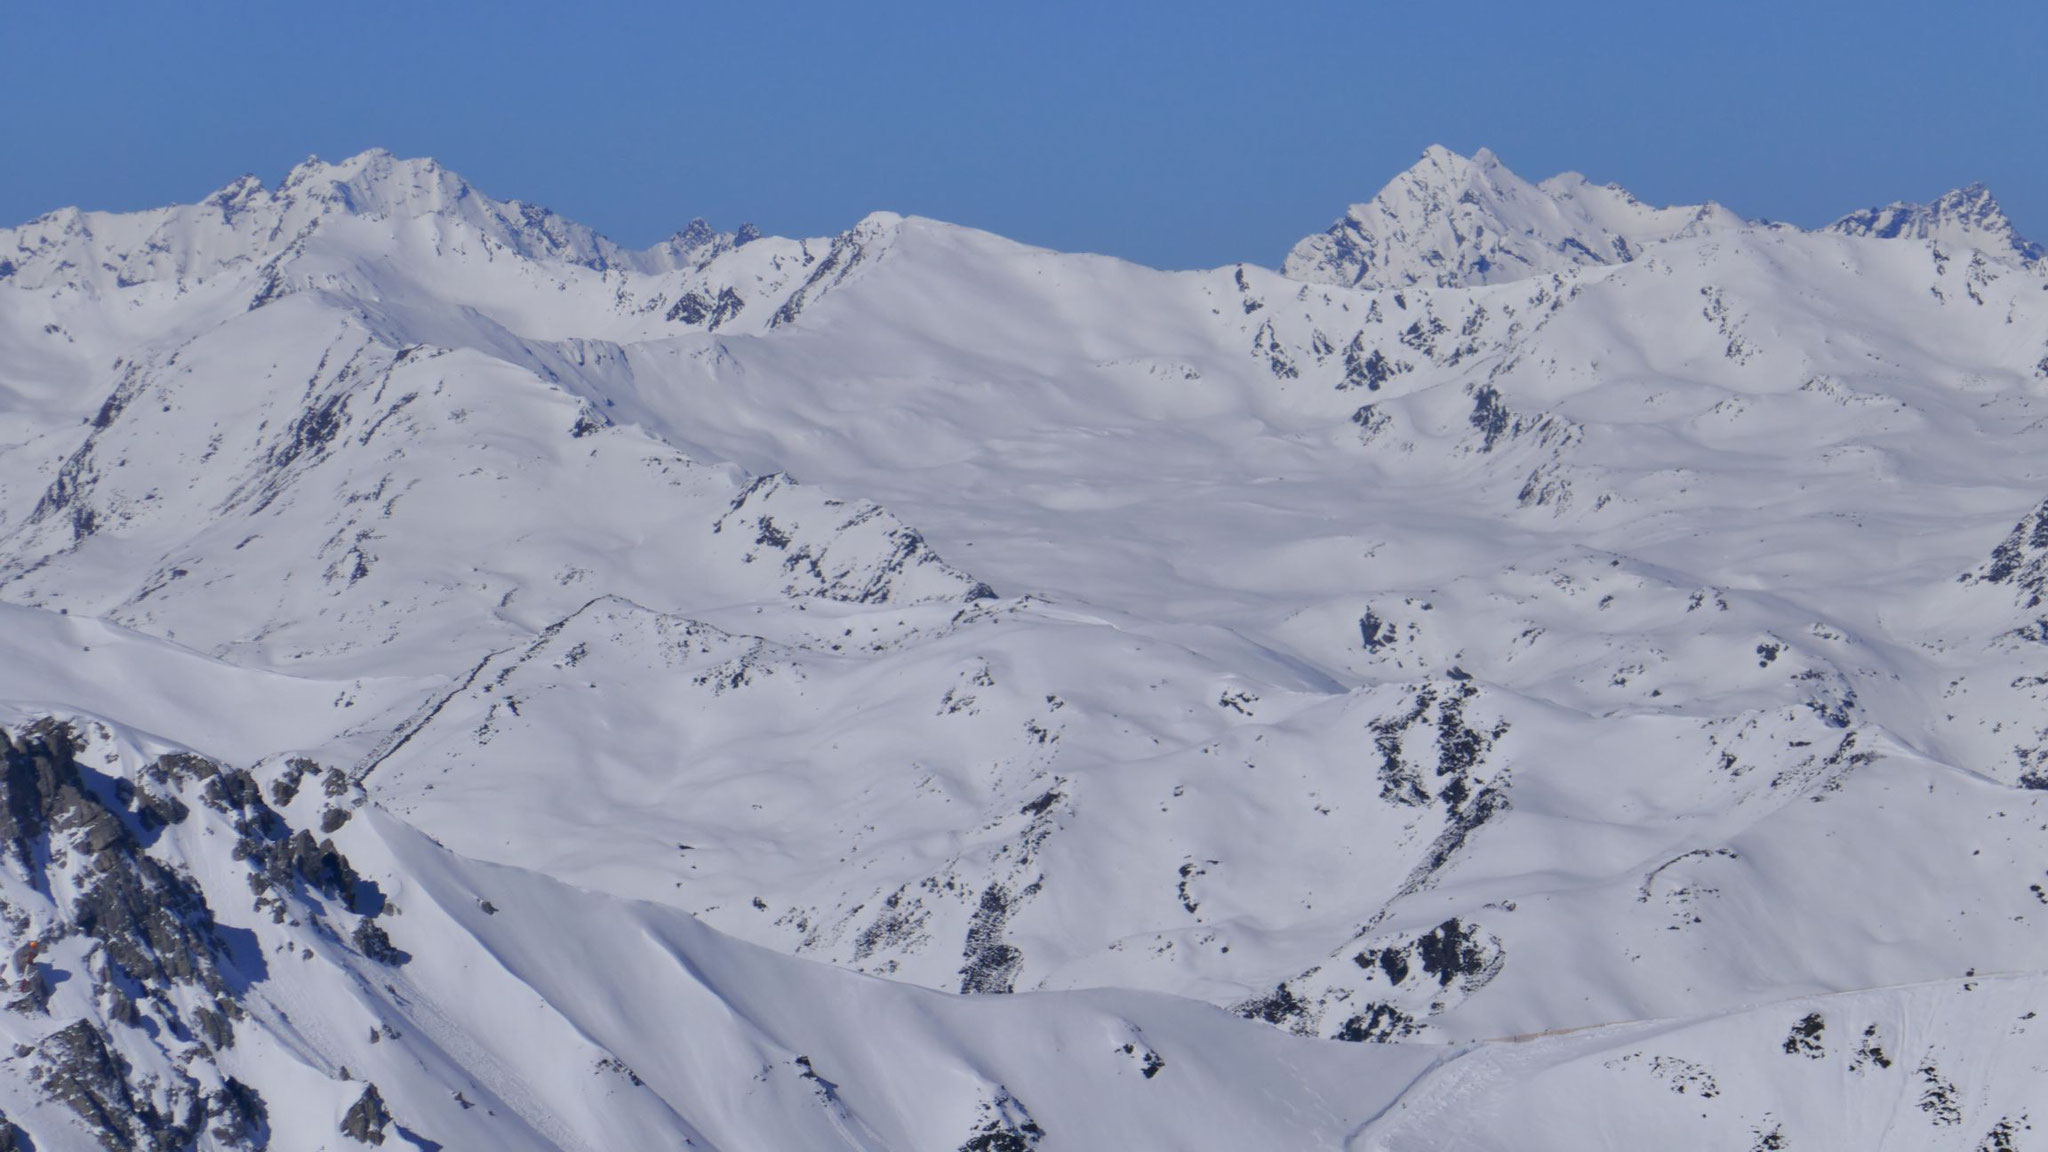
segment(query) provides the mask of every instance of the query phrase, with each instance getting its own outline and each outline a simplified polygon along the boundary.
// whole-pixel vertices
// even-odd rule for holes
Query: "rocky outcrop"
[[[744,489],[711,527],[721,547],[738,549],[742,563],[766,563],[782,573],[784,596],[814,597],[863,604],[992,599],[995,591],[949,565],[930,548],[921,535],[878,506],[868,502],[848,503],[819,496],[781,473],[762,476]]]
[[[222,846],[245,867],[255,909],[330,939],[347,939],[368,960],[393,966],[410,960],[377,922],[386,905],[378,886],[361,878],[331,839],[317,839],[270,807],[254,774],[190,754],[166,754],[125,778],[109,778],[88,767],[85,736],[68,724],[46,719],[14,733],[0,732],[0,866],[31,891],[32,912],[4,906],[18,994],[6,1007],[23,1016],[78,1009],[79,999],[51,997],[72,964],[83,968],[90,1015],[56,1027],[28,1051],[30,1080],[45,1097],[67,1108],[110,1151],[180,1152],[200,1148],[258,1149],[269,1143],[267,1107],[258,1093],[222,1071],[216,1056],[234,1046],[247,990],[268,975],[260,955],[235,945],[198,881],[164,855],[195,815],[232,834]],[[274,791],[288,801],[319,766],[307,760],[289,765]],[[322,781],[330,799],[341,800],[354,786],[331,770]],[[343,915],[354,918],[353,931],[330,923]]]
[[[340,1126],[341,1133],[359,1142],[374,1145],[383,1145],[386,1129],[392,1125],[392,1117],[375,1085],[367,1085],[362,1094],[345,1114]]]
[[[1979,583],[2006,586],[2014,591],[2021,607],[2030,610],[2041,606],[2048,597],[2048,500],[2027,513],[1992,551],[1986,562],[1973,571],[1960,576],[1960,582],[1967,584]]]
[[[109,1152],[189,1152],[201,1146],[254,1150],[268,1147],[268,1110],[256,1092],[229,1077],[210,1091],[193,1077],[174,1068],[142,1078],[110,1043],[105,1031],[81,1019],[45,1037],[35,1048],[30,1080],[52,1100],[69,1108]]]
[[[960,1146],[958,1152],[1029,1152],[1038,1147],[1045,1134],[1044,1130],[1031,1116],[1030,1111],[1006,1089],[999,1086],[991,1098],[983,1102],[976,1129]]]
[[[13,738],[0,732],[0,841],[32,884],[46,894],[53,894],[52,869],[67,872],[75,891],[64,928],[97,941],[107,962],[108,979],[158,991],[175,985],[194,986],[217,998],[228,995],[241,978],[235,974],[203,893],[191,878],[143,852],[143,839],[187,818],[185,804],[164,792],[140,792],[126,782],[88,776],[75,759],[76,734],[66,726],[46,721]]]

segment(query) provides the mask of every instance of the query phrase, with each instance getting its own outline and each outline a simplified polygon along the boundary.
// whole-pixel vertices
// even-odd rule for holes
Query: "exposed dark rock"
[[[1363,332],[1352,338],[1344,353],[1345,375],[1337,386],[1341,390],[1363,387],[1370,391],[1377,391],[1388,381],[1412,368],[1411,364],[1390,360],[1382,350],[1375,348],[1369,354],[1365,349]]]
[[[386,1129],[392,1125],[393,1119],[375,1085],[371,1083],[345,1114],[340,1126],[341,1133],[363,1143],[381,1145],[384,1141]]]
[[[1411,1015],[1392,1005],[1384,1003],[1373,1003],[1365,1012],[1353,1015],[1344,1022],[1335,1035],[1335,1039],[1350,1042],[1387,1042],[1414,1035],[1420,1031],[1420,1027]]]
[[[1198,912],[1200,904],[1194,897],[1191,888],[1193,882],[1206,874],[1206,868],[1190,861],[1182,864],[1178,870],[1179,881],[1177,887],[1177,895],[1184,910],[1192,916]],[[1207,860],[1206,864],[1217,864],[1217,860]]]
[[[301,829],[293,834],[273,859],[273,868],[282,867],[312,890],[340,901],[345,905],[352,908],[360,879],[330,839],[316,842],[311,833]]]
[[[2002,1117],[1987,1133],[1977,1148],[1977,1152],[2019,1152],[2018,1134],[2022,1131],[2031,1130],[2031,1125],[2024,1114],[2019,1117]]]
[[[310,759],[302,758],[287,759],[285,769],[271,785],[272,802],[279,807],[289,806],[295,798],[305,778],[320,771],[319,765]]]
[[[1133,1042],[1129,1042],[1121,1046],[1121,1051],[1138,1062],[1141,1075],[1148,1080],[1154,1078],[1165,1066],[1165,1060],[1149,1047]]]
[[[1473,929],[1454,916],[1417,940],[1416,947],[1424,973],[1437,978],[1440,986],[1448,987],[1455,979],[1480,976],[1496,961],[1497,947],[1489,948]]]
[[[1380,973],[1392,987],[1402,987],[1419,970],[1423,982],[1433,977],[1440,990],[1455,984],[1468,992],[1491,980],[1505,959],[1499,941],[1454,916],[1414,939],[1363,950],[1352,957],[1356,967]]]
[[[884,897],[875,919],[861,930],[855,941],[853,957],[856,961],[865,960],[879,951],[912,949],[925,939],[923,929],[930,916],[919,898],[908,895],[904,887]],[[767,904],[756,896],[756,906],[765,910]]]
[[[201,1007],[194,1010],[193,1015],[195,1030],[211,1047],[217,1050],[232,1047],[233,1035],[230,1022],[230,1013]]]
[[[23,1015],[47,1013],[53,989],[46,974],[40,966],[31,966],[20,978],[14,989],[19,994],[5,1003],[7,1010]]]
[[[1867,1066],[1874,1066],[1880,1070],[1889,1069],[1893,1062],[1879,1042],[1877,1025],[1872,1024],[1867,1026],[1862,1036],[1860,1044],[1851,1062],[1851,1071],[1860,1071]]]
[[[1977,582],[2012,586],[2020,595],[2020,606],[2029,609],[2039,607],[2048,597],[2048,501],[2044,501],[2019,521],[2004,540],[1994,548],[1988,560],[1974,572],[1964,574],[1960,579],[1964,584]]]
[[[136,814],[111,807],[108,799],[137,794],[95,775],[91,781],[75,760],[76,736],[68,727],[46,721],[23,732],[20,744],[0,732],[0,837],[33,884],[50,892],[46,867],[69,862],[71,852],[83,855],[74,881],[79,889],[69,913],[76,930],[100,943],[109,962],[127,978],[150,989],[175,984],[196,984],[219,996],[229,989],[220,966],[227,953],[203,895],[193,881],[144,853],[136,832],[184,819],[183,805],[158,796]]]
[[[982,1104],[982,1116],[975,1131],[960,1146],[958,1152],[1031,1152],[1045,1136],[1044,1131],[1032,1118],[1027,1108],[1005,1089],[998,1087],[993,1099]]]
[[[152,1077],[149,1090],[137,1090],[133,1069],[109,1044],[105,1035],[88,1021],[79,1020],[45,1037],[36,1047],[30,1078],[50,1099],[71,1109],[109,1152],[194,1152],[203,1134],[212,1136],[216,1146],[253,1151],[267,1147],[269,1136],[267,1106],[252,1088],[226,1077],[220,1088],[208,1093],[190,1076],[174,1069],[165,1077]]]
[[[395,947],[384,929],[374,920],[366,918],[360,922],[352,935],[352,940],[358,951],[368,958],[386,965],[398,966],[410,961],[410,955]]]
[[[1037,891],[1035,884],[1016,896],[1001,882],[991,882],[984,890],[969,926],[963,952],[961,993],[1009,993],[1013,991],[1015,977],[1025,959],[1020,949],[1003,941],[1008,917],[1015,903]]]
[[[701,324],[709,331],[715,331],[724,323],[737,316],[744,308],[744,300],[730,287],[724,287],[713,297],[707,297],[702,292],[692,291],[679,298],[666,315],[667,320],[693,326]]]
[[[789,578],[782,591],[790,596],[814,596],[851,603],[880,604],[893,600],[897,579],[913,569],[933,567],[960,583],[966,601],[996,598],[996,590],[951,568],[928,545],[920,533],[899,523],[883,533],[883,547],[866,544],[856,547],[841,543],[849,532],[889,515],[881,507],[863,502],[848,513],[836,501],[814,501],[785,474],[760,476],[737,496],[711,528],[715,535],[731,529],[748,534],[754,548],[743,556],[745,562],[774,561]],[[830,529],[820,532],[813,526],[818,516],[835,517]]]
[[[1424,884],[1459,852],[1474,831],[1512,807],[1507,795],[1496,787],[1486,786],[1468,796],[1452,796],[1449,787],[1445,791],[1448,821],[1445,828],[1432,843],[1404,885],[1403,892],[1412,892]]]
[[[1937,1126],[1954,1126],[1962,1122],[1962,1104],[1957,1086],[1942,1075],[1930,1060],[1917,1069],[1923,1084],[1923,1092],[1916,1103],[1918,1108],[1929,1116],[1930,1122]]]
[[[1256,1019],[1306,1035],[1312,1026],[1312,1007],[1283,982],[1275,987],[1272,992],[1240,1002],[1231,1009],[1238,1015],[1250,1019]]]
[[[1409,729],[1422,719],[1436,699],[1434,688],[1424,687],[1417,695],[1410,709],[1401,715],[1377,719],[1371,725],[1376,749],[1380,756],[1381,799],[1399,804],[1419,806],[1428,802],[1429,797],[1424,779],[1404,755],[1404,736]]]
[[[1395,422],[1395,418],[1379,410],[1374,404],[1363,404],[1352,415],[1352,422],[1358,425],[1358,442],[1368,445]]]
[[[1380,950],[1377,955],[1377,963],[1386,976],[1389,982],[1397,986],[1404,981],[1409,971],[1409,966],[1406,949],[1389,949]],[[1361,967],[1372,967],[1371,953],[1361,953],[1353,959]]]
[[[92,420],[91,427],[97,431],[109,428],[141,391],[142,381],[139,365],[130,365],[115,388],[108,396]]]
[[[1826,1055],[1822,1037],[1825,1026],[1824,1016],[1819,1011],[1808,1014],[1792,1026],[1782,1046],[1785,1053],[1799,1055],[1818,1060]]]
[[[143,1118],[147,1101],[138,1101],[127,1081],[128,1069],[89,1021],[79,1020],[45,1037],[37,1046],[37,1062],[30,1076],[49,1098],[71,1109],[108,1150],[140,1149],[149,1128],[160,1127],[160,1117]]]
[[[228,1076],[221,1091],[209,1098],[209,1115],[213,1122],[211,1133],[215,1138],[232,1146],[258,1150],[267,1147],[270,1134],[268,1108],[256,1090]]]
[[[866,258],[867,250],[857,232],[851,230],[836,237],[826,256],[818,263],[804,283],[789,295],[770,320],[771,328],[795,321],[809,303],[844,280]]]
[[[1359,625],[1362,645],[1367,652],[1376,653],[1382,648],[1395,642],[1398,637],[1398,630],[1396,625],[1379,617],[1372,608],[1367,608],[1359,620]]]
[[[1265,359],[1269,371],[1277,380],[1297,379],[1300,372],[1278,334],[1272,321],[1268,320],[1254,333],[1253,348],[1254,355]]]
[[[336,436],[347,421],[348,391],[338,391],[323,401],[301,412],[288,427],[284,440],[272,449],[269,457],[272,468],[283,469],[300,459],[319,455]]]
[[[1845,728],[1849,726],[1858,702],[1855,692],[1838,676],[1830,677],[1819,669],[1809,669],[1796,675],[1793,679],[1807,686],[1808,697],[1804,705],[1831,728]]]
[[[247,311],[253,311],[263,307],[289,294],[290,290],[282,275],[278,261],[273,260],[265,265],[259,278],[257,288],[247,306]]]
[[[86,499],[97,480],[94,458],[95,440],[89,438],[65,462],[31,513],[28,522],[34,524],[64,516],[69,520],[74,540],[83,540],[93,534],[99,526],[99,514]]]

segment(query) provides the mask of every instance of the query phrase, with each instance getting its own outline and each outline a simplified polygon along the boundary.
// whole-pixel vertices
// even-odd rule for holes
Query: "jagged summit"
[[[340,220],[431,221],[465,227],[489,242],[531,260],[643,272],[668,272],[745,241],[698,220],[669,239],[644,250],[629,249],[545,207],[516,200],[496,200],[432,158],[401,158],[380,147],[332,163],[313,156],[293,167],[273,189],[251,174],[239,177],[196,203],[131,213],[88,212],[67,207],[0,234],[0,280],[27,287],[69,287],[102,291],[154,281],[199,279],[229,268],[273,260]]]
[[[1575,171],[1532,184],[1506,168],[1490,150],[1481,147],[1469,159],[1440,146],[1430,146],[1415,165],[1398,176],[1369,201],[1353,205],[1327,232],[1300,241],[1287,256],[1283,273],[1296,280],[1370,288],[1411,285],[1466,286],[1507,282],[1578,267],[1629,262],[1653,244],[1719,232],[1787,227],[1748,220],[1715,203],[1656,208],[1618,186],[1594,184]],[[1821,231],[1885,239],[1936,240],[1958,247],[1976,248],[2031,268],[2043,262],[2044,248],[2021,237],[1986,188],[1974,183],[1926,204],[1897,203],[1847,215]]]
[[[1887,239],[1903,238],[1935,241],[1953,246],[1974,248],[2009,258],[2025,266],[2040,267],[2048,257],[2048,249],[2020,235],[1990,191],[1981,181],[1948,192],[1927,205],[1901,201],[1848,214],[1823,229],[1831,233]]]
[[[677,267],[704,250],[732,243],[733,235],[716,231],[700,218],[663,242],[643,250],[628,249],[546,207],[515,199],[500,201],[486,195],[460,175],[431,158],[401,158],[382,148],[373,148],[331,164],[313,156],[291,169],[274,193],[279,202],[310,201],[350,215],[401,220],[432,217],[460,220],[529,258],[572,263],[598,269],[627,268],[639,271],[662,271]]]
[[[1533,185],[1508,169],[1490,150],[1481,147],[1469,159],[1440,146],[1430,146],[1415,165],[1392,180],[1372,200],[1352,206],[1327,232],[1303,240],[1289,253],[1282,270],[1292,279],[1360,287],[1388,287],[1415,284],[1444,286],[1500,283],[1589,264],[1608,264],[1629,261],[1647,245],[1667,239],[1744,226],[1743,219],[1714,203],[1655,209],[1615,185],[1597,185],[1572,172]]]

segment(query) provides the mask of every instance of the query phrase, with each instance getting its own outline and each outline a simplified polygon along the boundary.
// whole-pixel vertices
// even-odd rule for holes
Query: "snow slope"
[[[2048,278],[1981,187],[1803,232],[1706,208],[1657,209],[1570,175],[1531,185],[1492,158],[1438,150],[1272,270],[1165,273],[880,212],[824,240],[689,230],[645,253],[384,152],[234,184],[198,205],[123,216],[59,212],[0,236],[0,598],[14,641],[0,687],[12,718],[0,918],[20,956],[0,1109],[40,1147],[339,1147],[374,1136],[420,1146],[959,1149],[1537,1146],[2026,1147],[2047,816],[2048,738],[2037,646],[2048,638]]]

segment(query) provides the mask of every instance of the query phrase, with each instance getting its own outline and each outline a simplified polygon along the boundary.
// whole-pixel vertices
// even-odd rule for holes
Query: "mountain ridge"
[[[1633,260],[1648,247],[1674,240],[1791,226],[1744,219],[1717,204],[1652,208],[1615,184],[1597,185],[1572,172],[1532,184],[1509,171],[1484,147],[1469,159],[1433,145],[1412,168],[1398,176],[1369,201],[1353,205],[1327,232],[1296,244],[1282,266],[1287,276],[1312,282],[1378,288],[1430,283],[1439,286],[1474,286]],[[2043,249],[2020,237],[1982,184],[1972,184],[1923,205],[1900,203],[1850,214],[1814,231],[1888,239],[1939,237],[2029,267],[2040,267]]]
[[[1285,275],[1314,282],[1374,288],[1428,282],[1441,286],[1481,284],[1633,259],[1646,244],[1744,229],[1791,227],[1739,217],[1717,204],[1652,208],[1617,184],[1596,184],[1571,171],[1532,184],[1511,172],[1485,147],[1466,157],[1432,144],[1417,162],[1369,200],[1356,204],[1326,232],[1300,241],[1281,264]],[[237,218],[253,212],[269,221],[268,243],[318,225],[322,208],[359,216],[444,217],[460,219],[526,258],[556,260],[601,271],[667,272],[705,261],[763,236],[750,224],[728,234],[696,218],[668,238],[640,250],[619,245],[589,227],[524,201],[493,199],[431,158],[401,159],[384,148],[372,148],[332,163],[310,155],[270,188],[254,175],[241,176],[192,204],[117,213],[61,208],[0,232],[15,249],[0,259],[0,283],[22,276],[51,255],[68,234],[96,238],[91,224],[158,222],[123,255],[114,283],[122,287],[162,273],[160,264],[136,259],[135,244],[154,257],[181,231],[189,247],[199,208],[219,215],[219,223],[231,229]],[[1902,201],[1852,212],[1812,231],[1886,239],[1943,239],[2031,267],[2040,266],[2044,248],[2020,235],[1985,186],[1970,183],[1924,204]],[[863,221],[901,218],[883,210]],[[273,247],[238,256],[275,256]]]

